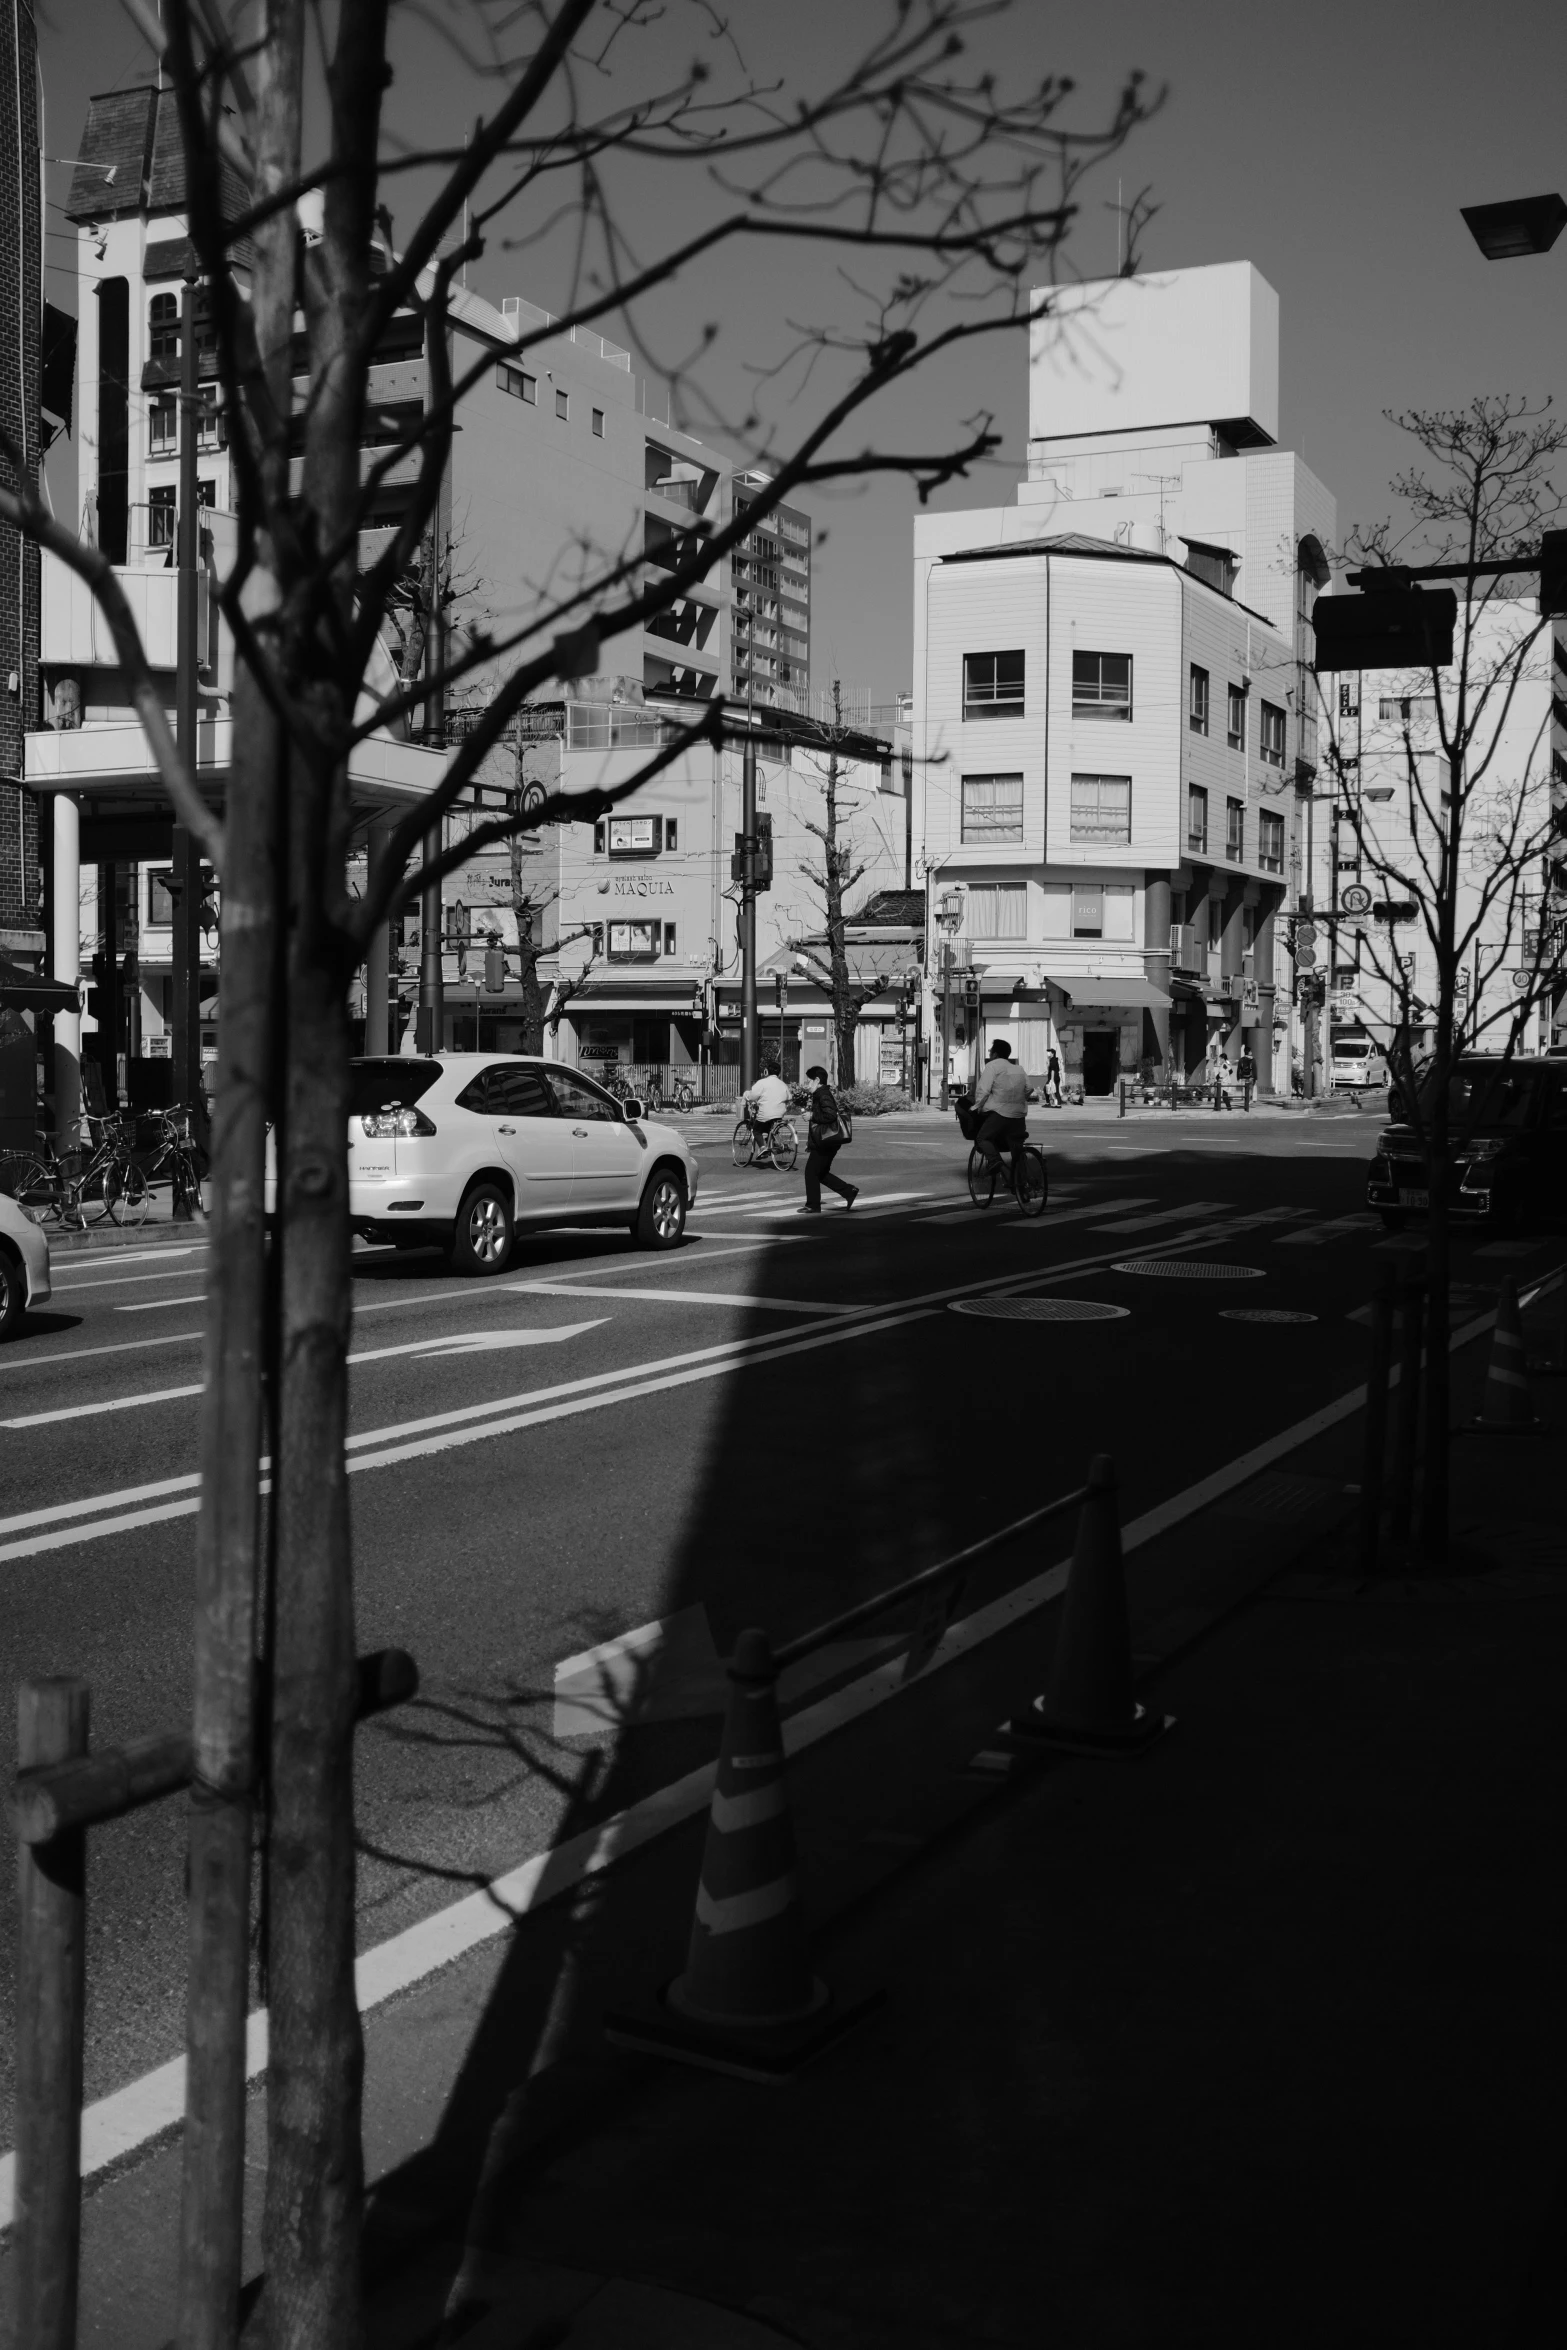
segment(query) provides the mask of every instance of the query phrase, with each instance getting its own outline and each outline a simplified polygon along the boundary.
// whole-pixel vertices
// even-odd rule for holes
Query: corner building
[[[1292,978],[1277,919],[1302,889],[1317,756],[1309,610],[1327,576],[1335,503],[1297,457],[1277,449],[1278,299],[1249,263],[1239,263],[1040,293],[1031,337],[1029,471],[1013,506],[918,517],[915,528],[914,696],[915,826],[931,908],[929,1034],[941,1036],[940,950],[980,977],[980,1018],[952,1017],[946,1062],[956,1082],[1001,1035],[1033,1075],[1056,1048],[1069,1086],[1104,1095],[1123,1077],[1192,1080],[1253,1050],[1261,1089],[1289,1088],[1293,1048]]]

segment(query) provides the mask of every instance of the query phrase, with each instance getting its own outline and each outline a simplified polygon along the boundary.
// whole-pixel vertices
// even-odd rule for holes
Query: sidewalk
[[[1331,1431],[1185,1533],[1187,1577],[1133,1561],[1134,1645],[1169,1657],[1150,1685],[1178,1725],[1141,1763],[1031,1764],[925,1842],[921,1787],[876,1820],[868,1793],[797,1771],[795,1805],[812,1908],[835,1916],[817,1959],[834,1985],[884,1984],[887,2005],[789,2087],[771,2091],[605,2051],[594,2013],[624,1966],[579,1949],[573,2023],[491,2134],[477,2223],[391,2266],[372,2306],[371,2350],[462,2340],[466,2350],[756,2350],[781,2340],[824,2350],[1007,2350],[1385,2344],[1525,2346],[1560,2335],[1567,2306],[1561,2239],[1567,1882],[1555,1863],[1567,1790],[1567,1577],[1558,1506],[1567,1388],[1537,1385],[1546,1435],[1458,1444],[1457,1574],[1357,1588],[1342,1570],[1359,1420]],[[416,2168],[380,2192],[379,2261],[434,2179]],[[1296,1531],[1297,1566],[1257,1594],[1256,1548],[1267,1524]],[[845,1902],[847,1846],[893,1872],[868,1897]],[[643,1972],[679,1965],[681,1928],[638,1934]],[[1484,1344],[1458,1358],[1460,1409],[1484,1372]],[[1239,1605],[1212,1629],[1222,1590],[1226,1556]]]

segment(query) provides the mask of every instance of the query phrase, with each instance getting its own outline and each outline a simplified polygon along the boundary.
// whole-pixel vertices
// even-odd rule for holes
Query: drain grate
[[[1245,1323],[1291,1325],[1317,1323],[1318,1317],[1310,1312],[1266,1309],[1220,1309],[1219,1318]]]
[[[1168,1278],[1231,1279],[1264,1277],[1263,1269],[1244,1266],[1220,1264],[1204,1260],[1168,1258],[1123,1260],[1114,1264],[1112,1270],[1121,1274]]]
[[[1000,1297],[996,1298],[954,1301],[949,1308],[956,1313],[992,1319],[1038,1322],[1086,1322],[1128,1318],[1129,1310],[1118,1305],[1078,1299]]]

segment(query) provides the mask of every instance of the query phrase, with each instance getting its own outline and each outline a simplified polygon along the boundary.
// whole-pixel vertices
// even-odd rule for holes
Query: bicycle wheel
[[[968,1166],[968,1183],[971,1200],[975,1206],[985,1210],[992,1204],[998,1171],[986,1161],[978,1147],[974,1146],[971,1150]]]
[[[127,1160],[108,1170],[106,1180],[109,1214],[116,1223],[127,1226],[138,1226],[145,1221],[151,1207],[151,1191],[144,1169]]]
[[[19,1208],[36,1225],[41,1226],[59,1218],[62,1212],[62,1188],[58,1179],[42,1161],[28,1163],[16,1173],[13,1195]]]
[[[752,1131],[747,1121],[742,1121],[735,1129],[732,1138],[732,1157],[734,1166],[739,1170],[752,1165],[754,1156]]]
[[[1048,1179],[1044,1158],[1037,1148],[1029,1146],[1023,1150],[1017,1177],[1017,1195],[1020,1211],[1026,1217],[1036,1217],[1043,1213],[1048,1197]]]
[[[99,1222],[109,1217],[111,1205],[110,1186],[119,1171],[114,1161],[105,1161],[89,1166],[82,1177],[77,1197],[79,1212],[84,1222]]]
[[[184,1185],[192,1217],[204,1221],[209,1213],[203,1194],[202,1186],[205,1171],[201,1162],[205,1156],[194,1148],[189,1148],[181,1152],[181,1161],[178,1180]]]
[[[696,1098],[693,1090],[688,1084],[681,1082],[676,1089],[674,1106],[677,1111],[683,1114],[688,1114],[695,1108]]]
[[[773,1131],[771,1153],[773,1164],[782,1171],[791,1171],[797,1162],[799,1144],[797,1132],[788,1120],[781,1120]]]

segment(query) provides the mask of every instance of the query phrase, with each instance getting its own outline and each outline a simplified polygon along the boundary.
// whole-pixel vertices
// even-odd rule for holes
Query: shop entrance
[[[1113,1092],[1119,1066],[1119,1032],[1115,1029],[1085,1031],[1083,1042],[1083,1085],[1085,1097],[1105,1096]]]

